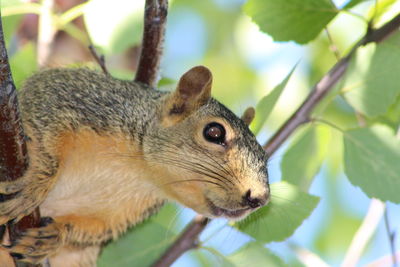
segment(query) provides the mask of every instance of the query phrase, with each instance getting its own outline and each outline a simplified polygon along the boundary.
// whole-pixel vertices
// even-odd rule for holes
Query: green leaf
[[[0,3],[1,17],[3,29],[4,38],[7,45],[7,47],[9,43],[11,39],[11,38],[17,29],[17,27],[20,22],[22,17],[21,15],[6,16],[5,17],[4,10],[10,7],[14,7],[20,5],[21,5],[21,0],[1,0]]]
[[[354,214],[351,214],[340,209],[333,205],[329,205],[329,217],[321,227],[315,241],[315,246],[317,250],[320,254],[318,255],[323,255],[327,258],[341,257],[345,254],[348,247],[357,231],[361,225],[362,221],[359,217]],[[332,231],[332,229],[340,229],[340,234],[338,234],[338,231]],[[338,201],[333,199],[329,201]]]
[[[384,201],[391,201],[400,204],[400,140],[397,139],[393,131],[389,128],[385,126],[375,126],[371,128],[362,128],[346,131],[344,134],[344,162],[345,172],[350,181],[353,185],[358,186],[370,197],[378,198]]]
[[[205,59],[202,63],[206,66],[212,66],[211,70],[215,79],[213,82],[212,96],[220,101],[225,105],[232,109],[239,108],[243,102],[252,98],[251,96],[254,94],[255,88],[254,84],[256,80],[256,73],[245,62],[242,57],[238,56],[237,51],[224,49],[223,55],[219,53],[207,55]],[[221,77],[229,77],[229,79],[221,79]],[[245,90],[244,88],[249,88]]]
[[[210,253],[215,257],[214,262],[215,260],[218,264],[217,265],[215,264],[211,266],[229,267],[235,267],[234,263],[229,260],[226,255],[223,254],[217,250],[212,247],[200,247],[205,251],[206,251]],[[211,260],[211,257],[210,258]]]
[[[282,181],[271,185],[271,202],[266,206],[251,214],[245,219],[235,225],[239,230],[250,235],[257,240],[263,242],[282,241],[291,236],[294,232],[311,213],[315,208],[319,201],[319,198],[301,191],[297,187],[286,182]]]
[[[140,42],[142,34],[143,22],[143,14],[144,0],[129,1],[121,0],[115,0],[111,5],[109,1],[97,0],[93,0],[88,2],[85,8],[84,17],[85,23],[93,44],[108,53],[121,53],[130,46]]]
[[[367,21],[369,21],[373,20],[375,26],[381,25],[386,22],[390,18],[396,15],[399,9],[399,7],[395,5],[398,4],[398,0],[380,0],[378,4],[377,5],[373,4],[370,8],[366,16]]]
[[[267,119],[277,102],[286,85],[294,71],[298,64],[296,64],[282,82],[275,87],[270,93],[262,98],[258,103],[256,107],[256,115],[253,121],[250,126],[250,128],[255,135],[261,130]]]
[[[9,46],[10,48],[10,41],[13,36],[17,30],[19,28],[17,27],[20,22],[22,18],[22,16],[20,15],[18,15],[16,16],[1,17],[3,25],[3,29],[5,41],[8,49]]]
[[[225,267],[236,267],[259,266],[268,266],[275,267],[288,266],[280,258],[273,254],[270,250],[263,246],[263,244],[259,242],[254,241],[246,244],[231,254],[227,256],[221,253],[217,250],[211,247],[201,247],[205,250],[209,252],[213,255],[217,257],[218,261],[218,266]]]
[[[106,246],[97,262],[99,267],[117,266],[120,267],[143,266],[149,266],[156,261],[159,257],[172,242],[177,234],[171,231],[169,225],[176,215],[176,211],[168,205],[154,217],[144,223],[134,227],[134,228],[122,237]]]
[[[20,5],[23,1],[21,0],[1,0],[1,9],[7,7]]]
[[[318,126],[316,127],[311,127],[302,135],[296,140],[293,143],[285,153],[281,163],[281,168],[283,180],[285,180],[292,184],[300,187],[303,191],[307,191],[311,183],[313,178],[318,172],[325,158],[330,138],[330,129],[324,126]]]
[[[286,0],[282,1],[274,0],[249,0],[244,6],[245,13],[251,17],[255,23],[259,25],[260,29],[272,36],[275,41],[294,41],[301,44],[304,44],[316,38],[318,35],[337,14],[339,12],[333,3],[329,0]]]
[[[398,81],[398,77],[400,72],[400,33],[396,33],[388,39],[378,45],[371,44],[358,50],[356,56],[353,60],[346,76],[346,81],[344,89],[346,100],[358,111],[370,117],[374,117],[385,113],[391,105],[395,102],[396,98],[400,93],[400,85]]]
[[[232,254],[228,256],[228,260],[235,266],[239,267],[256,266],[265,266],[274,267],[287,266],[281,259],[272,253],[266,248],[258,242],[251,242],[246,244],[238,250]]]
[[[348,2],[344,7],[344,9],[350,9],[359,4],[367,1],[372,1],[370,0],[352,0]]]
[[[10,59],[10,64],[14,82],[17,88],[19,89],[24,81],[30,76],[37,70],[36,50],[33,44],[29,42],[20,49]]]
[[[201,249],[192,250],[187,253],[192,256],[197,262],[199,267],[211,267],[218,266],[225,267],[221,262],[221,261],[225,262],[225,257],[222,256],[219,252],[218,255],[215,255],[215,251],[213,248],[209,249],[209,247],[205,248],[206,247],[200,247]],[[213,257],[210,257],[210,253],[211,255]]]
[[[159,80],[157,88],[168,86],[172,86],[172,85],[176,84],[177,81],[173,79],[167,77],[163,77]]]

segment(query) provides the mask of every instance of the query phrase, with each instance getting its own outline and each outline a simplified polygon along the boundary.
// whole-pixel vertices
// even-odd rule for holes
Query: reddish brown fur
[[[64,133],[60,139],[57,150],[59,154],[60,166],[56,179],[59,180],[41,206],[42,215],[53,217],[56,223],[60,225],[60,235],[63,245],[60,249],[63,251],[60,255],[56,254],[49,261],[58,261],[58,257],[68,257],[67,247],[71,248],[70,244],[83,243],[99,245],[110,238],[115,238],[129,226],[142,220],[147,216],[146,211],[158,203],[160,199],[154,195],[158,190],[147,185],[149,190],[139,197],[132,190],[135,183],[146,183],[138,180],[130,174],[136,170],[148,168],[142,160],[141,152],[135,149],[135,145],[119,134],[111,136],[106,135],[100,136],[90,130],[83,130],[76,133],[72,132]],[[113,180],[106,184],[97,182],[98,174],[94,173],[101,166],[101,171],[108,164],[112,173],[115,167],[121,174],[133,178],[122,181],[117,181],[113,189]],[[91,186],[85,195],[81,195],[82,191],[76,192],[76,188],[72,184],[80,186]],[[123,157],[128,154],[134,156],[135,161],[130,157]],[[84,175],[85,172],[93,172],[93,175]],[[85,182],[77,181],[85,177]],[[73,250],[72,254],[76,255],[77,251]],[[111,187],[105,190],[105,186]],[[103,201],[109,199],[113,201]]]

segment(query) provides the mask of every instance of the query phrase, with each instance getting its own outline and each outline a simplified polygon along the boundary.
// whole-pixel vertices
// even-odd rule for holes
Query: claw
[[[41,227],[28,229],[20,234],[18,238],[14,242],[14,243],[8,246],[2,244],[2,248],[6,249],[10,254],[13,257],[17,260],[32,263],[36,263],[40,262],[51,254],[58,249],[61,244],[59,240],[60,233],[59,232],[58,227],[53,219],[49,217],[43,217],[41,220]]]

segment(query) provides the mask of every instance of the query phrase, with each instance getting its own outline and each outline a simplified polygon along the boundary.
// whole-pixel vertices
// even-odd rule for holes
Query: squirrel
[[[18,94],[22,121],[27,141],[29,165],[24,175],[15,181],[0,182],[0,225],[11,221],[18,221],[39,206],[42,214],[41,226],[24,231],[15,242],[1,247],[19,260],[31,263],[42,263],[48,259],[52,267],[95,266],[98,254],[105,243],[118,237],[129,228],[141,222],[159,210],[166,201],[175,201],[210,218],[223,217],[234,220],[241,219],[267,203],[270,195],[267,168],[267,156],[248,127],[254,114],[254,109],[249,108],[241,119],[211,96],[212,75],[209,69],[203,66],[196,66],[182,75],[174,92],[162,92],[137,82],[119,80],[108,75],[84,68],[61,69],[51,69],[38,72],[28,79]]]

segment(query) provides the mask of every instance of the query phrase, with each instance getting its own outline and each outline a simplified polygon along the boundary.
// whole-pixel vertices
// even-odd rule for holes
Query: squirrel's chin
[[[209,214],[205,215],[208,217],[213,218],[225,218],[231,220],[238,221],[245,218],[248,215],[253,211],[256,209],[250,208],[244,208],[232,210],[227,209],[219,207],[212,202],[211,200],[207,199],[207,205],[209,209]]]

